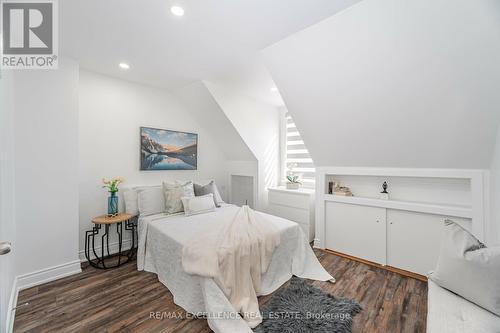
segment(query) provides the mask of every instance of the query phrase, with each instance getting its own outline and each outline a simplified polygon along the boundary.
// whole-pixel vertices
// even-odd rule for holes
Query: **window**
[[[301,137],[291,116],[288,112],[284,112],[284,119],[282,122],[283,132],[282,137],[283,141],[282,148],[282,158],[283,162],[282,165],[283,181],[286,182],[286,177],[291,170],[296,175],[300,175],[300,181],[303,187],[310,188],[315,188],[315,169],[313,161]]]

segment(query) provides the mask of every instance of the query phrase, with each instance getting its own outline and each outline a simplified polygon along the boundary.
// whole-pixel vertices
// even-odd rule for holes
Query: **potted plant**
[[[288,173],[286,177],[287,179],[286,188],[289,189],[295,189],[295,190],[299,189],[301,183],[299,180],[299,176],[295,174],[293,170],[297,165],[295,162],[288,167]]]
[[[125,180],[121,177],[116,177],[109,180],[105,178],[102,179],[103,187],[107,189],[110,194],[108,198],[108,211],[107,215],[110,217],[118,215],[118,199],[117,192],[119,191],[119,187],[118,186]]]
[[[289,189],[299,189],[301,182],[297,179],[299,179],[299,177],[295,175],[291,176],[287,176],[287,180],[288,180],[286,184],[286,188]]]

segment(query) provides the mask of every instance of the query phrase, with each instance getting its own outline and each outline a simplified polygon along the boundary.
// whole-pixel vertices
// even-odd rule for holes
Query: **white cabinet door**
[[[444,221],[445,217],[441,216],[421,213],[392,210],[387,210],[387,265],[405,270],[423,275],[434,269],[438,259],[444,228]]]
[[[270,203],[269,206],[269,210],[270,214],[284,218],[297,223],[301,226],[307,239],[311,242],[313,241],[313,232],[311,232],[310,216],[310,212],[307,210]]]
[[[286,206],[270,203],[269,205],[269,209],[272,215],[278,216],[298,223],[309,224],[310,214],[308,210],[301,209],[293,207]]]
[[[326,248],[377,263],[381,264],[385,264],[386,260],[386,209],[382,208],[331,202],[326,202],[325,207],[325,216]]]
[[[311,209],[310,208],[310,196],[299,193],[292,193],[279,191],[269,190],[268,195],[268,199],[270,203],[291,207],[307,210]]]

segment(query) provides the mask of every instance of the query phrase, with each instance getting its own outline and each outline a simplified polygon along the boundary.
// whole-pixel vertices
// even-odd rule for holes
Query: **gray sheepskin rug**
[[[295,277],[293,277],[289,285],[278,291],[262,309],[263,321],[253,332],[258,333],[347,333],[351,332],[353,317],[362,310],[361,306],[353,300],[338,298],[308,284],[305,280]]]

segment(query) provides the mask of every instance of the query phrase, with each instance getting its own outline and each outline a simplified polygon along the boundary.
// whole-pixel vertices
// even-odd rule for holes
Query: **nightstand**
[[[268,188],[268,198],[269,210],[272,215],[278,216],[298,223],[310,243],[314,240],[315,232],[314,205],[314,189],[309,189],[301,188],[297,190],[287,189],[283,187]]]
[[[85,256],[91,266],[102,269],[114,268],[124,264],[133,259],[136,253],[137,225],[135,216],[128,214],[121,213],[116,216],[110,217],[105,215],[93,218],[92,222],[94,225],[92,230],[86,231],[85,244]],[[118,252],[112,256],[118,256],[117,264],[110,264],[109,233],[111,225],[116,225],[116,231],[118,235]],[[125,225],[125,231],[131,231],[132,235],[132,244],[129,250],[122,254],[123,232],[123,225]],[[104,233],[101,237],[101,255],[99,256],[95,248],[95,237],[99,235],[99,232],[104,225]],[[91,259],[91,251],[95,258],[96,259]],[[125,257],[124,261],[121,257]]]

